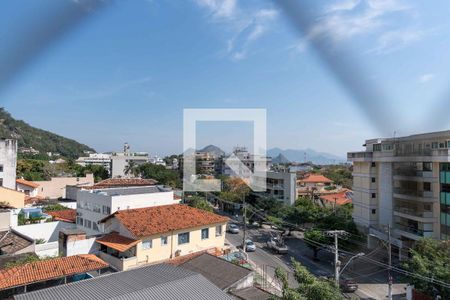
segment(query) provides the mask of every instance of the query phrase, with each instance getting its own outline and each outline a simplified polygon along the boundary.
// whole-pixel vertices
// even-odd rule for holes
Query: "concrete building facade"
[[[396,244],[402,247],[410,247],[420,238],[427,237],[446,240],[450,239],[450,131],[413,135],[404,137],[366,140],[365,145],[365,151],[348,153],[348,160],[353,162],[353,203],[354,207],[353,216],[355,222],[368,232],[381,238],[385,235],[385,228],[390,224],[393,229],[393,234],[396,239]]]
[[[16,179],[17,157],[17,141],[13,139],[0,139],[0,186],[2,186],[11,189],[16,189]]]

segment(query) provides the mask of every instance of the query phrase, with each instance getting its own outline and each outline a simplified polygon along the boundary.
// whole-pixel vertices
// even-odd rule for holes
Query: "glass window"
[[[210,238],[209,237],[209,228],[205,228],[201,230],[201,238],[202,240]]]
[[[101,211],[101,207],[99,206],[101,205],[95,204],[93,206],[93,211],[97,213],[100,213]]]
[[[431,183],[429,182],[425,182],[424,181],[423,186],[424,191],[431,191]]]
[[[371,212],[372,214],[376,214],[376,209],[372,209]]]
[[[91,228],[91,224],[92,222],[91,221],[86,219],[84,223],[84,227],[89,228]]]
[[[163,246],[168,244],[168,237],[166,236],[161,236],[161,245]]]
[[[4,165],[0,164],[0,172],[3,172],[3,166]]]
[[[102,207],[103,209],[103,214],[109,215],[111,214],[111,210],[109,206],[104,206]]]
[[[217,225],[216,228],[216,237],[221,236],[222,236],[222,225]]]
[[[371,180],[372,183],[375,183],[376,182],[376,178],[374,177],[372,177]]]
[[[381,151],[381,144],[374,144],[373,147],[373,151]]]
[[[96,231],[100,231],[99,230],[98,226],[96,222],[92,222],[92,229]]]
[[[432,146],[431,144],[432,149],[437,149],[438,147],[438,142],[432,142]]]
[[[430,162],[423,162],[423,171],[432,171],[432,163]]]
[[[143,240],[142,243],[142,248],[145,249],[151,249],[152,247],[152,240]]]
[[[374,162],[372,162],[371,165],[371,167],[376,167],[376,163]]]
[[[376,198],[376,193],[372,193],[371,196],[371,198]]]
[[[77,217],[77,224],[83,226],[83,218],[79,217]]]
[[[182,233],[178,234],[178,245],[180,245],[184,244],[189,243],[190,236],[189,232],[185,232],[187,233]]]

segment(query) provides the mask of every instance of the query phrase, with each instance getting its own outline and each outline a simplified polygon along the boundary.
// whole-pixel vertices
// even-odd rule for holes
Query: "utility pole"
[[[389,222],[388,227],[388,257],[389,261],[388,278],[388,299],[391,300],[392,300],[392,286],[393,280],[391,275],[392,257],[391,237],[391,226]]]
[[[242,243],[243,251],[246,252],[246,247],[245,243],[246,237],[246,217],[247,209],[245,199],[245,195],[243,195],[243,223],[244,221],[243,228],[243,241]]]
[[[335,259],[334,263],[335,269],[335,282],[338,287],[339,287],[340,267],[341,262],[339,261],[338,242],[338,237],[341,235],[346,235],[347,233],[343,230],[334,230],[332,231],[326,231],[327,235],[332,236],[334,236],[334,244],[335,242],[334,249]]]

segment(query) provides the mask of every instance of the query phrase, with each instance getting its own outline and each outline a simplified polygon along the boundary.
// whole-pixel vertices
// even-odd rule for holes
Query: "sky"
[[[85,143],[100,152],[120,150],[125,141],[135,150],[160,155],[182,152],[183,108],[263,108],[267,110],[267,148],[300,149],[310,148],[344,157],[347,151],[361,150],[365,139],[449,129],[448,107],[450,70],[449,44],[450,40],[450,5],[445,1],[416,1],[380,0],[304,1],[312,21],[301,31],[286,10],[275,1],[253,0],[163,0],[105,1],[106,5],[97,9],[87,6],[85,1],[66,0],[69,7],[82,10],[86,17],[68,29],[56,22],[51,28],[61,28],[65,33],[53,38],[11,72],[3,72],[7,79],[0,87],[0,102],[13,116],[30,124]],[[41,20],[49,20],[50,7],[59,1],[41,1],[4,1],[0,6],[0,61],[15,62],[13,58],[36,45],[40,37],[49,37],[38,31]],[[197,126],[199,131],[197,145],[219,144],[228,150],[233,146],[247,144],[253,135],[251,126],[246,122],[231,124],[222,123],[213,125],[203,122]],[[367,90],[376,92],[366,98]],[[324,59],[324,52],[330,60]]]

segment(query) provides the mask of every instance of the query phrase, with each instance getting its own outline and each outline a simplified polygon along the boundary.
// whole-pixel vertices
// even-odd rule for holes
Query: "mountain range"
[[[273,158],[277,157],[281,154],[283,158],[288,160],[291,162],[311,162],[318,165],[335,164],[342,163],[346,162],[346,159],[335,155],[323,152],[319,152],[312,149],[304,149],[306,150],[298,149],[285,149],[285,150],[278,148],[272,148],[267,151],[267,155]]]
[[[84,155],[84,151],[95,151],[94,149],[86,145],[80,143],[72,139],[66,138],[48,131],[36,128],[21,120],[17,120],[11,116],[12,115],[3,108],[0,108],[0,138],[12,138],[18,140],[18,147],[24,147],[28,148],[31,147],[37,150],[41,153],[45,153],[49,152],[58,153],[63,157],[72,158],[77,158]]]

